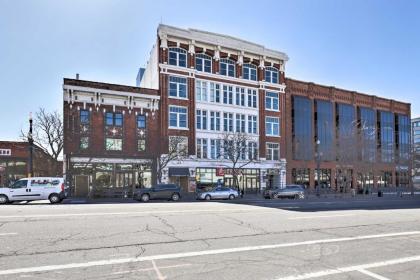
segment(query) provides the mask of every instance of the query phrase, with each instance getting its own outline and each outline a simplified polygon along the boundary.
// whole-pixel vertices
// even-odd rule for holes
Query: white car
[[[24,178],[17,181],[9,187],[0,187],[0,204],[11,203],[15,201],[23,201],[44,200],[48,199],[52,204],[61,202],[66,196],[66,192],[65,188],[64,179],[59,177],[34,177],[30,178]]]

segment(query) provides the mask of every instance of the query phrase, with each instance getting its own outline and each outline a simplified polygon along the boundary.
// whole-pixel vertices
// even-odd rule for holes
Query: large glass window
[[[187,67],[187,62],[186,64],[187,58],[187,54],[186,50],[179,48],[169,48],[169,64],[172,65],[183,67]]]
[[[388,163],[393,162],[394,158],[394,116],[392,112],[378,111],[380,121],[378,125],[380,134],[380,144],[381,158],[382,162]]]
[[[221,153],[221,140],[219,139],[211,139],[210,142],[210,158],[213,159],[218,159],[220,157]]]
[[[196,147],[197,151],[196,152],[197,158],[207,158],[207,148],[208,150],[207,143],[207,139],[197,138],[196,142]]]
[[[220,129],[220,112],[215,112],[211,111],[210,114],[210,130],[217,131],[221,130]]]
[[[146,116],[144,115],[138,115],[137,118],[137,128],[140,128],[145,129],[146,127]]]
[[[207,87],[208,83],[204,81],[196,81],[196,100],[199,101],[208,101],[208,94]]]
[[[266,117],[266,135],[269,136],[280,136],[280,133],[279,118],[275,117]]]
[[[342,104],[336,103],[336,109],[337,143],[337,160],[343,163],[349,163],[353,162],[356,158],[357,153],[355,152],[359,149],[356,146],[357,143],[356,138],[356,132],[357,124],[355,118],[355,110],[353,105],[346,104]]]
[[[105,146],[106,150],[111,151],[122,151],[122,145],[123,141],[122,139],[112,138],[106,138],[105,141]]]
[[[245,88],[240,87],[236,87],[236,103],[235,103],[236,105],[245,106],[245,97],[246,99],[245,92]]]
[[[397,115],[396,120],[397,118],[397,123],[396,130],[398,134],[396,146],[397,148],[397,154],[399,158],[399,163],[403,165],[408,165],[409,163],[410,145],[410,120],[408,116],[402,115]]]
[[[319,141],[318,151],[320,152],[321,160],[331,160],[335,159],[333,152],[333,134],[334,130],[333,123],[333,108],[331,102],[325,101],[315,100],[316,111],[315,116],[316,136]]]
[[[376,157],[376,151],[377,147],[376,138],[376,121],[375,110],[368,108],[363,107],[359,107],[359,123],[360,143],[361,147],[360,152],[362,161],[367,162],[374,162]]]
[[[257,134],[257,116],[249,115],[248,116],[248,133],[253,134]]]
[[[187,80],[186,78],[171,76],[169,78],[169,96],[172,97],[182,98],[186,99],[187,97]]]
[[[123,122],[123,117],[122,113],[117,113],[107,112],[105,118],[105,122],[107,126],[122,126]]]
[[[233,104],[233,86],[223,85],[223,103],[226,104]]]
[[[279,144],[277,143],[266,143],[266,159],[269,160],[279,160]]]
[[[246,133],[245,132],[245,126],[246,124],[245,119],[245,115],[241,114],[236,114],[236,132]]]
[[[205,54],[199,53],[200,54],[196,54],[195,64],[196,68],[196,70],[203,72],[211,73],[212,64],[212,60],[211,57]]]
[[[187,128],[187,109],[186,107],[174,106],[170,106],[169,109],[170,113],[169,120],[169,126],[173,128]]]
[[[207,112],[206,110],[196,110],[196,128],[198,129],[207,130],[207,121],[208,117]]]
[[[292,124],[293,146],[293,158],[297,160],[309,160],[313,159],[313,145],[312,122],[312,103],[310,99],[304,97],[294,96],[292,98],[293,105],[292,114]]]
[[[308,188],[310,184],[310,169],[306,168],[293,168],[292,171],[292,180],[293,184],[297,184],[305,186],[305,188]]]
[[[271,67],[266,67],[265,70],[265,81],[271,83],[278,83],[278,78],[279,72],[277,68]]]
[[[266,110],[273,110],[278,111],[279,109],[279,97],[278,93],[272,92],[266,92],[265,100],[265,104]]]
[[[226,76],[235,77],[235,63],[233,60],[227,59],[220,59],[220,74]]]
[[[247,98],[247,105],[248,107],[257,108],[257,91],[252,89],[248,89],[247,92],[248,93]]]
[[[251,64],[243,64],[243,75],[242,75],[244,79],[246,79],[256,81],[257,79],[257,68],[255,65]]]
[[[222,129],[226,132],[233,132],[233,114],[231,113],[223,113],[224,121],[224,129]]]
[[[253,160],[259,159],[258,158],[258,147],[257,142],[251,141],[249,142],[248,143],[248,159]]]

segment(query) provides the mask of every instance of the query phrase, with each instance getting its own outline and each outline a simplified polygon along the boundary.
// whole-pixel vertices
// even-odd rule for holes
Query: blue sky
[[[80,73],[81,79],[134,85],[138,67],[145,65],[151,49],[156,39],[156,29],[159,22],[185,28],[189,27],[227,34],[265,45],[270,48],[286,52],[291,57],[286,67],[286,76],[399,100],[412,103],[412,117],[420,116],[420,15],[420,1],[375,1],[371,0],[331,1],[217,1],[201,1],[71,0],[66,1],[46,0],[0,0],[0,139],[16,139],[21,128],[25,128],[29,111],[35,111],[40,107],[62,111],[62,77],[75,77],[75,73]]]

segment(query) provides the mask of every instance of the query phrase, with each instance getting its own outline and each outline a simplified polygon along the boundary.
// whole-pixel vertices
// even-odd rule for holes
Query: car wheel
[[[59,203],[60,202],[60,198],[58,194],[52,194],[49,196],[49,200],[51,204]]]
[[[173,193],[171,198],[173,201],[177,201],[181,198],[180,197],[178,193],[174,193],[174,195]]]
[[[232,193],[230,196],[229,194],[229,200],[231,200],[235,199],[235,197]]]
[[[211,196],[210,195],[206,195],[205,198],[205,200],[209,200],[207,201],[211,200]]]
[[[9,202],[8,197],[5,195],[0,195],[0,204],[5,204]]]
[[[141,201],[144,202],[148,202],[150,200],[150,196],[148,194],[145,194],[141,195]]]

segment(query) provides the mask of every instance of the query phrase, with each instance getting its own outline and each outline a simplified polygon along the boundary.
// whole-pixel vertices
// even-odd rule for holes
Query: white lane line
[[[4,236],[13,235],[18,235],[18,233],[0,233],[0,236]]]
[[[308,273],[299,275],[276,278],[276,280],[300,280],[309,279],[327,276],[336,274],[340,274],[349,272],[358,271],[360,272],[363,271],[363,273],[367,272],[371,274],[370,277],[374,274],[366,270],[368,269],[393,265],[416,261],[420,261],[420,255],[413,256],[404,258],[395,259],[379,262],[361,265],[342,267],[334,269],[330,269],[316,272]],[[379,279],[388,280],[390,279],[384,278],[376,278]],[[375,274],[375,276],[383,277],[382,276]]]
[[[125,274],[137,272],[141,272],[154,271],[154,270],[153,266],[152,268],[147,268],[134,270],[120,271],[112,273],[114,275]],[[162,266],[158,268],[161,269],[165,269],[176,268],[188,266],[190,266],[193,264],[178,264],[180,265]]]
[[[358,269],[357,271],[364,274],[376,279],[381,280],[391,280],[391,279],[384,277],[380,275],[364,269]]]
[[[102,260],[79,263],[75,263],[52,265],[34,267],[18,268],[14,269],[0,270],[0,275],[6,275],[24,273],[49,271],[76,268],[84,268],[96,266],[112,265],[119,264],[150,261],[155,260],[184,258],[200,256],[234,253],[262,250],[273,249],[306,245],[322,244],[339,242],[374,239],[377,238],[405,236],[416,235],[420,235],[420,231],[412,231],[408,232],[402,232],[383,234],[369,235],[328,239],[311,240],[307,241],[299,242],[285,243],[266,245],[252,246],[210,250],[196,251],[148,256],[128,258]]]
[[[226,209],[202,210],[196,209],[198,210],[171,210],[157,211],[125,212],[104,212],[82,213],[56,214],[48,214],[26,215],[16,215],[0,216],[0,219],[23,218],[58,218],[65,217],[94,216],[120,215],[125,215],[129,216],[131,215],[135,216],[140,215],[156,214],[189,213],[201,213],[206,212],[210,213],[217,212],[249,212],[260,211],[258,212],[268,211],[265,209],[257,209],[251,208],[253,209]]]
[[[327,218],[342,217],[355,216],[355,214],[338,214],[334,215],[325,215],[311,216],[293,217],[287,219],[289,220],[308,219],[323,218]]]
[[[150,261],[152,262],[153,268],[157,276],[158,280],[165,280],[166,278],[160,271],[154,260]]]

